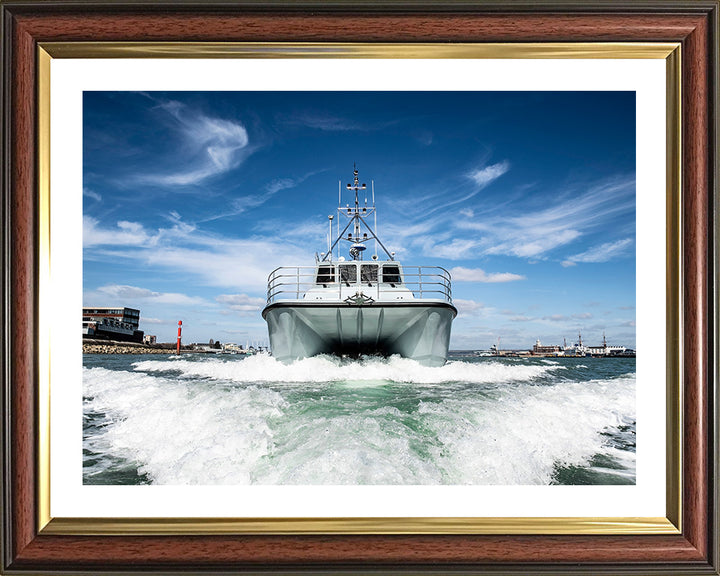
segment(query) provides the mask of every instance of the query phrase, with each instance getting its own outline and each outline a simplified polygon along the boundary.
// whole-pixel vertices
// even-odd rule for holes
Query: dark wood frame
[[[0,569],[8,574],[69,571],[256,572],[286,572],[479,573],[655,573],[718,574],[717,405],[717,178],[718,0],[689,0],[486,2],[407,3],[289,2],[114,0],[3,0],[0,7],[2,20],[2,214],[2,431],[2,561]],[[683,276],[682,305],[683,459],[682,533],[677,535],[605,536],[432,535],[162,536],[65,536],[38,534],[36,486],[37,382],[37,160],[36,94],[38,42],[59,41],[348,41],[348,32],[358,42],[533,42],[614,41],[680,42],[682,46],[682,214]]]

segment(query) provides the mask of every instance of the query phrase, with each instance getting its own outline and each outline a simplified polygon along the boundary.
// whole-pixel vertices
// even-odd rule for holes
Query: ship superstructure
[[[368,203],[367,186],[359,182],[358,171],[355,167],[352,181],[345,189],[354,195],[354,203],[342,206],[342,187],[338,191],[337,230],[333,239],[333,215],[329,216],[328,251],[316,256],[315,266],[281,267],[273,271],[268,278],[267,304],[261,313],[268,324],[271,352],[278,360],[287,361],[323,354],[346,356],[377,355],[389,356],[395,354],[416,360],[426,365],[443,365],[447,358],[452,321],[458,313],[452,302],[450,274],[444,268],[435,266],[406,266],[395,260],[395,253],[388,251],[377,235],[377,215],[373,183],[370,190],[373,201]],[[342,245],[349,245],[349,260],[339,254]],[[372,245],[374,251],[369,259],[364,258]],[[347,219],[345,227],[340,230],[341,218]]]

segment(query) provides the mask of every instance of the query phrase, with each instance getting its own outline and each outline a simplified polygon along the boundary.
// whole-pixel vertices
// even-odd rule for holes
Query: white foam
[[[137,362],[134,368],[151,373],[106,370],[102,368],[83,369],[86,410],[104,414],[108,425],[85,445],[96,453],[138,463],[140,473],[161,484],[549,484],[557,465],[589,466],[592,456],[604,453],[622,465],[629,476],[634,476],[634,454],[608,446],[602,432],[635,421],[635,375],[617,379],[582,382],[558,381],[536,385],[532,380],[555,367],[456,362],[442,368],[425,368],[401,359],[364,361],[372,371],[383,361],[394,379],[435,383],[429,387],[373,389],[375,374],[347,386],[329,382],[326,368],[337,379],[347,376],[349,367],[357,378],[357,366],[321,358],[301,362],[304,382],[279,386],[263,386],[262,381],[288,379],[289,368],[265,356],[226,362],[214,358],[195,362],[187,360]],[[475,379],[461,388],[442,382]],[[161,374],[179,367],[182,376]],[[504,379],[507,383],[488,387],[483,384]]]
[[[422,407],[441,442],[435,454],[459,484],[547,484],[551,482],[556,466],[586,466],[595,454],[605,454],[612,457],[621,452],[608,446],[602,432],[635,421],[634,378],[585,382],[561,382],[549,387],[526,386],[506,389],[496,401],[491,403],[466,399],[449,399]],[[624,466],[634,469],[634,453],[624,452]],[[464,415],[460,423],[455,416],[459,411]]]
[[[97,452],[111,454],[141,465],[139,471],[148,475],[157,484],[247,484],[253,482],[252,471],[257,465],[257,461],[271,451],[273,433],[267,421],[281,415],[285,402],[277,392],[254,387],[218,390],[211,386],[203,386],[144,375],[95,368],[84,371],[85,396],[90,398],[85,408],[103,413],[112,424],[92,442],[92,449]]]
[[[557,365],[545,366],[527,364],[521,365],[511,365],[498,362],[473,363],[458,361],[451,361],[441,367],[426,367],[415,361],[395,356],[388,359],[372,357],[359,361],[345,361],[334,357],[324,356],[303,359],[290,364],[284,364],[267,355],[261,354],[238,360],[232,359],[224,360],[213,358],[198,361],[186,360],[175,361],[155,360],[140,361],[134,364],[135,370],[147,372],[161,372],[178,369],[184,376],[224,380],[247,383],[284,382],[389,382],[427,384],[438,384],[452,382],[475,383],[492,383],[533,380],[551,371],[565,368]]]

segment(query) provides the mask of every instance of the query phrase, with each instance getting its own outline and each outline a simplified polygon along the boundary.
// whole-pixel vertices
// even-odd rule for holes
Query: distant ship
[[[366,184],[359,184],[358,171],[355,167],[353,182],[345,187],[354,194],[354,204],[342,206],[342,194],[339,188],[337,232],[333,242],[333,216],[328,216],[330,232],[327,253],[317,254],[315,266],[282,267],[275,269],[268,277],[267,303],[261,314],[268,324],[271,354],[283,363],[323,354],[356,357],[367,355],[399,355],[429,366],[442,366],[447,360],[452,321],[458,313],[452,302],[450,273],[440,266],[403,266],[376,236],[377,220],[373,184],[372,203],[368,205]],[[341,242],[349,243],[349,261],[342,256],[333,257]],[[375,251],[368,261],[363,258],[372,242]],[[340,232],[340,217],[347,218],[348,222]],[[387,259],[378,260],[378,246]],[[371,215],[374,220],[373,228],[367,223]],[[361,192],[365,195],[364,204],[359,201]]]
[[[606,338],[605,333],[603,333],[603,343],[599,346],[588,346],[583,344],[582,335],[578,332],[578,342],[572,346],[565,348],[565,354],[579,356],[604,357],[636,357],[635,350],[622,346],[613,346],[608,344]]]

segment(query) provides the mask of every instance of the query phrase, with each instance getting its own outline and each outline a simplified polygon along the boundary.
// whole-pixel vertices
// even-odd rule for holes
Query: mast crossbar
[[[360,206],[359,192],[368,190],[366,184],[360,184],[356,166],[354,166],[353,183],[346,184],[346,189],[355,193],[354,206],[347,204],[344,208],[341,204],[341,188],[339,184],[339,204],[337,210],[338,214],[350,219],[341,232],[338,219],[338,236],[331,245],[327,253],[321,261],[330,261],[334,250],[341,240],[352,243],[350,254],[354,260],[362,260],[362,252],[366,249],[365,243],[370,240],[375,240],[376,244],[375,253],[379,245],[390,260],[394,262],[394,254],[389,251],[380,240],[374,230],[365,219],[370,216],[374,216],[375,228],[377,227],[377,213],[375,203],[374,182],[372,188],[372,205],[368,206],[366,197],[364,206]],[[352,227],[352,231],[346,237],[346,232]],[[361,237],[363,226],[367,231]]]

